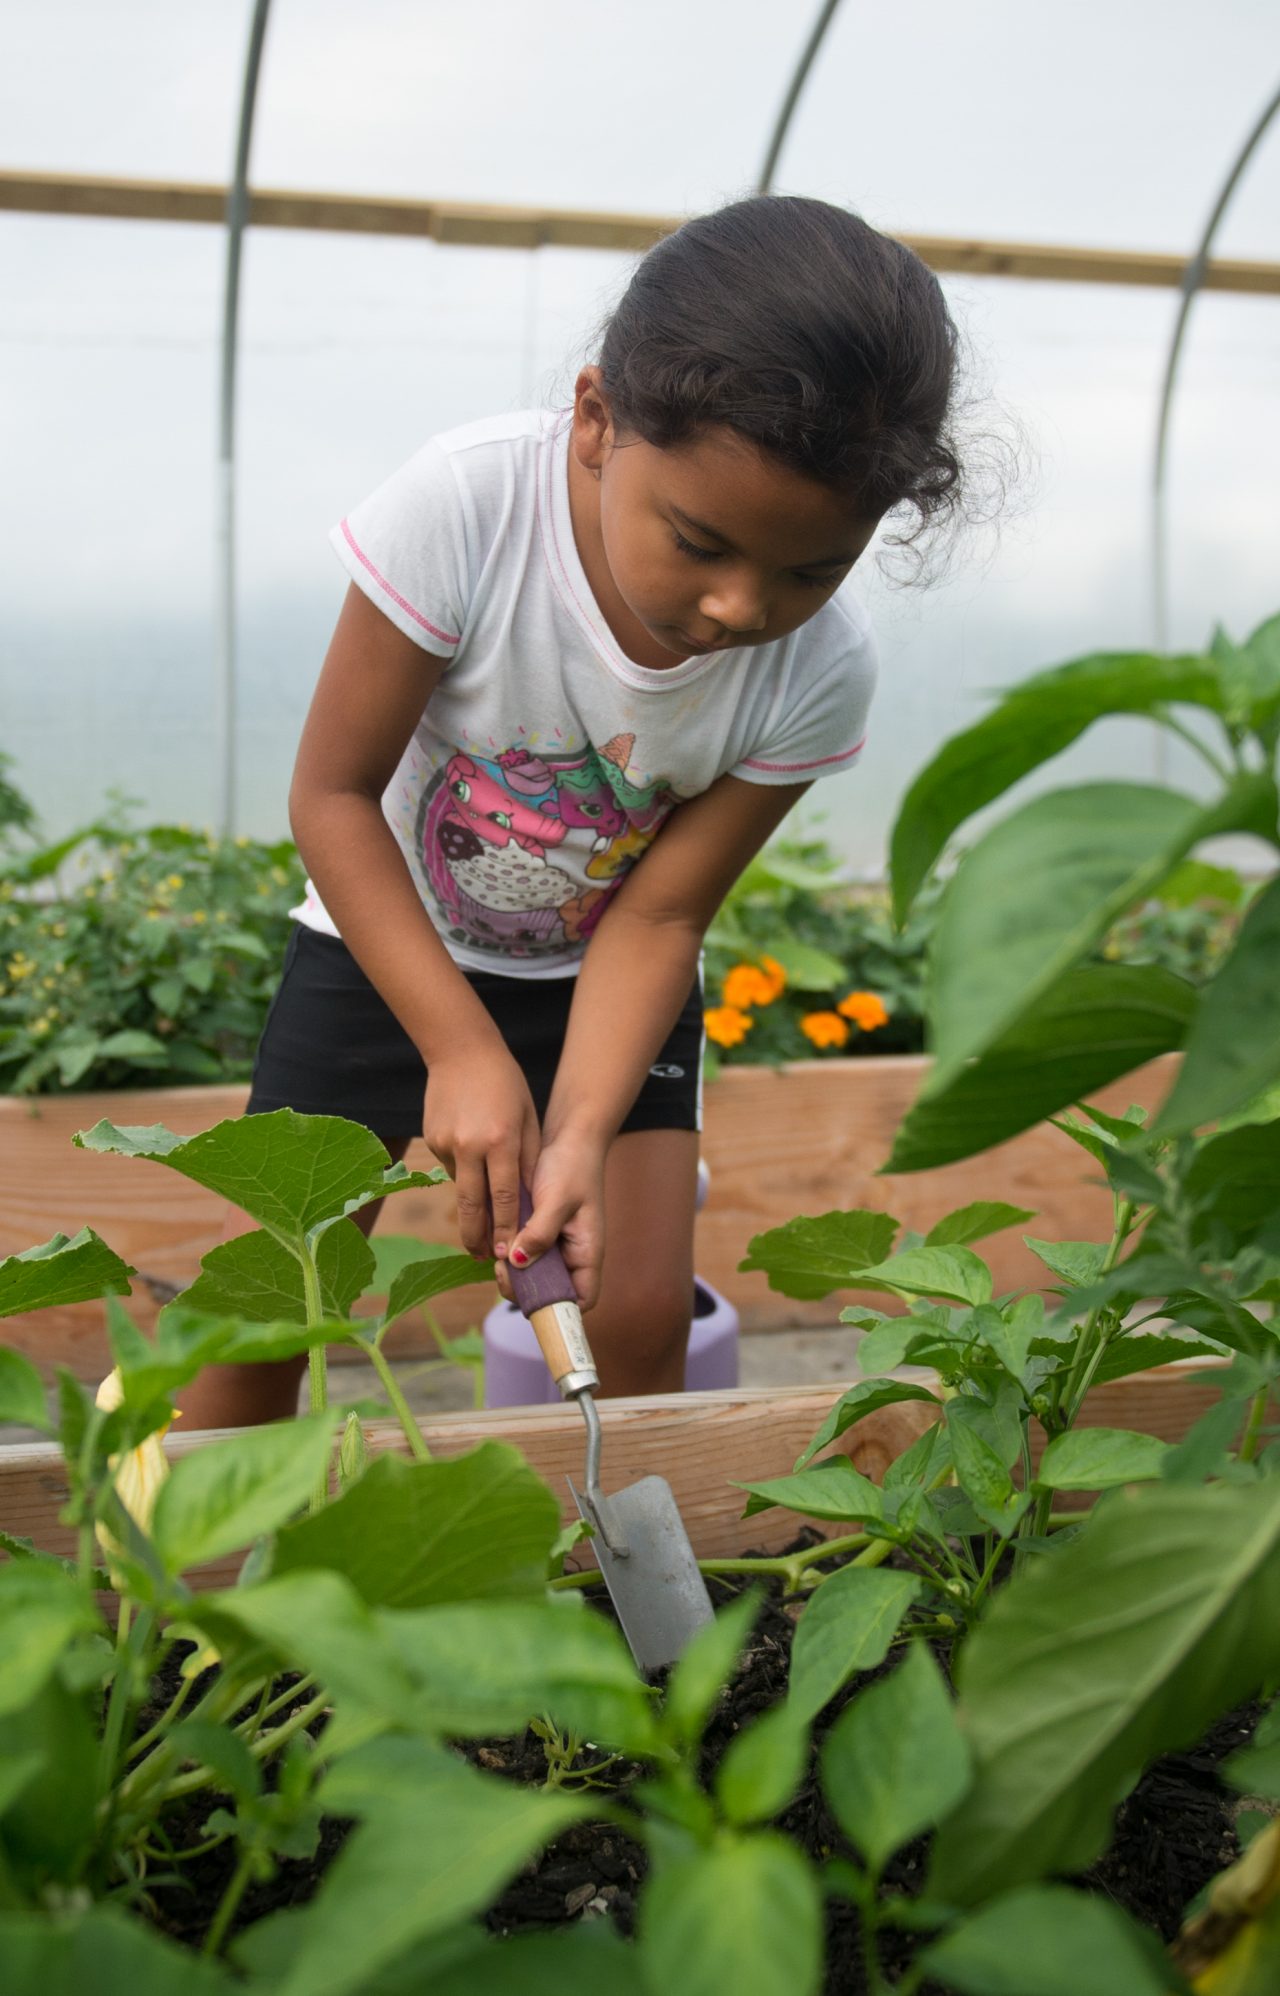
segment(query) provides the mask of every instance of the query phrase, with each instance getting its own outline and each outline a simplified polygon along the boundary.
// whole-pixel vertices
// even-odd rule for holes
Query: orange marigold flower
[[[727,1004],[706,1011],[704,1021],[707,1036],[721,1047],[729,1048],[742,1042],[755,1022],[748,1014],[737,1007]]]
[[[753,964],[739,963],[731,968],[725,975],[722,986],[722,994],[725,1005],[739,1010],[754,1006],[768,1005],[775,995],[772,982],[766,973]]]
[[[760,967],[771,984],[771,999],[778,997],[787,986],[787,974],[782,965],[774,958],[764,955],[760,960]]]
[[[873,993],[866,991],[852,991],[837,1005],[837,1010],[843,1017],[852,1020],[862,1031],[872,1031],[886,1024],[890,1016],[881,999]]]
[[[849,1027],[836,1011],[821,1011],[807,1014],[800,1021],[801,1030],[818,1049],[843,1046],[849,1038]]]

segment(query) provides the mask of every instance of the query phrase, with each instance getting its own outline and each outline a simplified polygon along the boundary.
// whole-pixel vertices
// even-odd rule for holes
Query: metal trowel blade
[[[593,1529],[592,1545],[625,1636],[641,1671],[654,1671],[674,1663],[697,1630],[715,1617],[713,1607],[669,1483],[657,1476],[648,1476],[608,1496],[609,1510],[630,1547],[626,1557],[618,1558],[609,1553],[588,1500],[568,1481],[580,1515]]]

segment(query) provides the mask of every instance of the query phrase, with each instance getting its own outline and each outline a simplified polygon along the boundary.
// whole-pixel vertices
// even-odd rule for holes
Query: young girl
[[[817,777],[850,770],[861,749],[875,672],[874,643],[858,600],[839,590],[888,512],[913,507],[923,523],[952,501],[959,468],[946,436],[956,338],[937,282],[917,256],[848,213],[816,200],[758,196],[688,223],[642,259],[567,412],[505,415],[437,436],[333,531],[350,584],[304,730],[290,798],[292,827],[311,876],[258,1056],[249,1112],[288,1107],[363,1121],[398,1159],[419,1132],[455,1181],[461,1240],[471,1253],[526,1265],[558,1238],[575,1277],[606,1393],[679,1390],[690,1318],[702,1021],[699,956],[703,933],[733,880]],[[275,1418],[296,1405],[298,1366],[219,1368],[186,1396],[192,1427]],[[533,1216],[518,1223],[520,1181],[531,1189]]]

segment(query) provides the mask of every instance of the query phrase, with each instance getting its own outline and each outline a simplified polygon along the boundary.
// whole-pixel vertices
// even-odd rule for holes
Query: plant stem
[[[305,1692],[316,1681],[311,1673],[299,1678],[296,1684],[261,1706],[250,1718],[232,1729],[250,1741],[260,1730],[266,1720]]]
[[[324,1314],[317,1262],[309,1247],[304,1242],[299,1255],[303,1279],[306,1319],[309,1326],[323,1323]],[[327,1354],[324,1344],[314,1344],[308,1352],[309,1407],[313,1415],[323,1413],[328,1406],[327,1372]],[[329,1496],[329,1468],[326,1460],[309,1503],[309,1510],[312,1515],[324,1508]]]
[[[148,1730],[130,1744],[125,1757],[129,1760],[136,1760],[170,1729],[180,1709],[190,1694],[196,1678],[188,1678],[183,1680],[175,1696],[162,1714]]]
[[[422,1436],[417,1423],[389,1362],[377,1344],[375,1341],[364,1348],[375,1369],[400,1423],[411,1453],[417,1460],[425,1462],[432,1460],[431,1454]]]
[[[1238,1455],[1238,1461],[1250,1464],[1256,1459],[1272,1390],[1271,1382],[1267,1381],[1252,1398],[1245,1432]]]
[[[1162,707],[1156,717],[1163,726],[1179,736],[1194,749],[1226,785],[1232,781],[1232,772],[1192,730],[1173,716],[1167,709]]]
[[[241,1854],[234,1872],[208,1930],[202,1949],[203,1956],[213,1957],[219,1953],[228,1928],[235,1914],[251,1875],[253,1855],[245,1849]]]

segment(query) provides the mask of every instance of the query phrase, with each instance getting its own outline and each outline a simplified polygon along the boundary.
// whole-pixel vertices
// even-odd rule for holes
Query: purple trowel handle
[[[553,1245],[534,1263],[523,1270],[508,1258],[507,1267],[516,1302],[526,1318],[532,1319],[534,1311],[556,1302],[577,1303],[577,1291],[558,1245]],[[533,1208],[529,1193],[522,1183],[520,1189],[519,1226],[523,1227],[531,1216]]]

